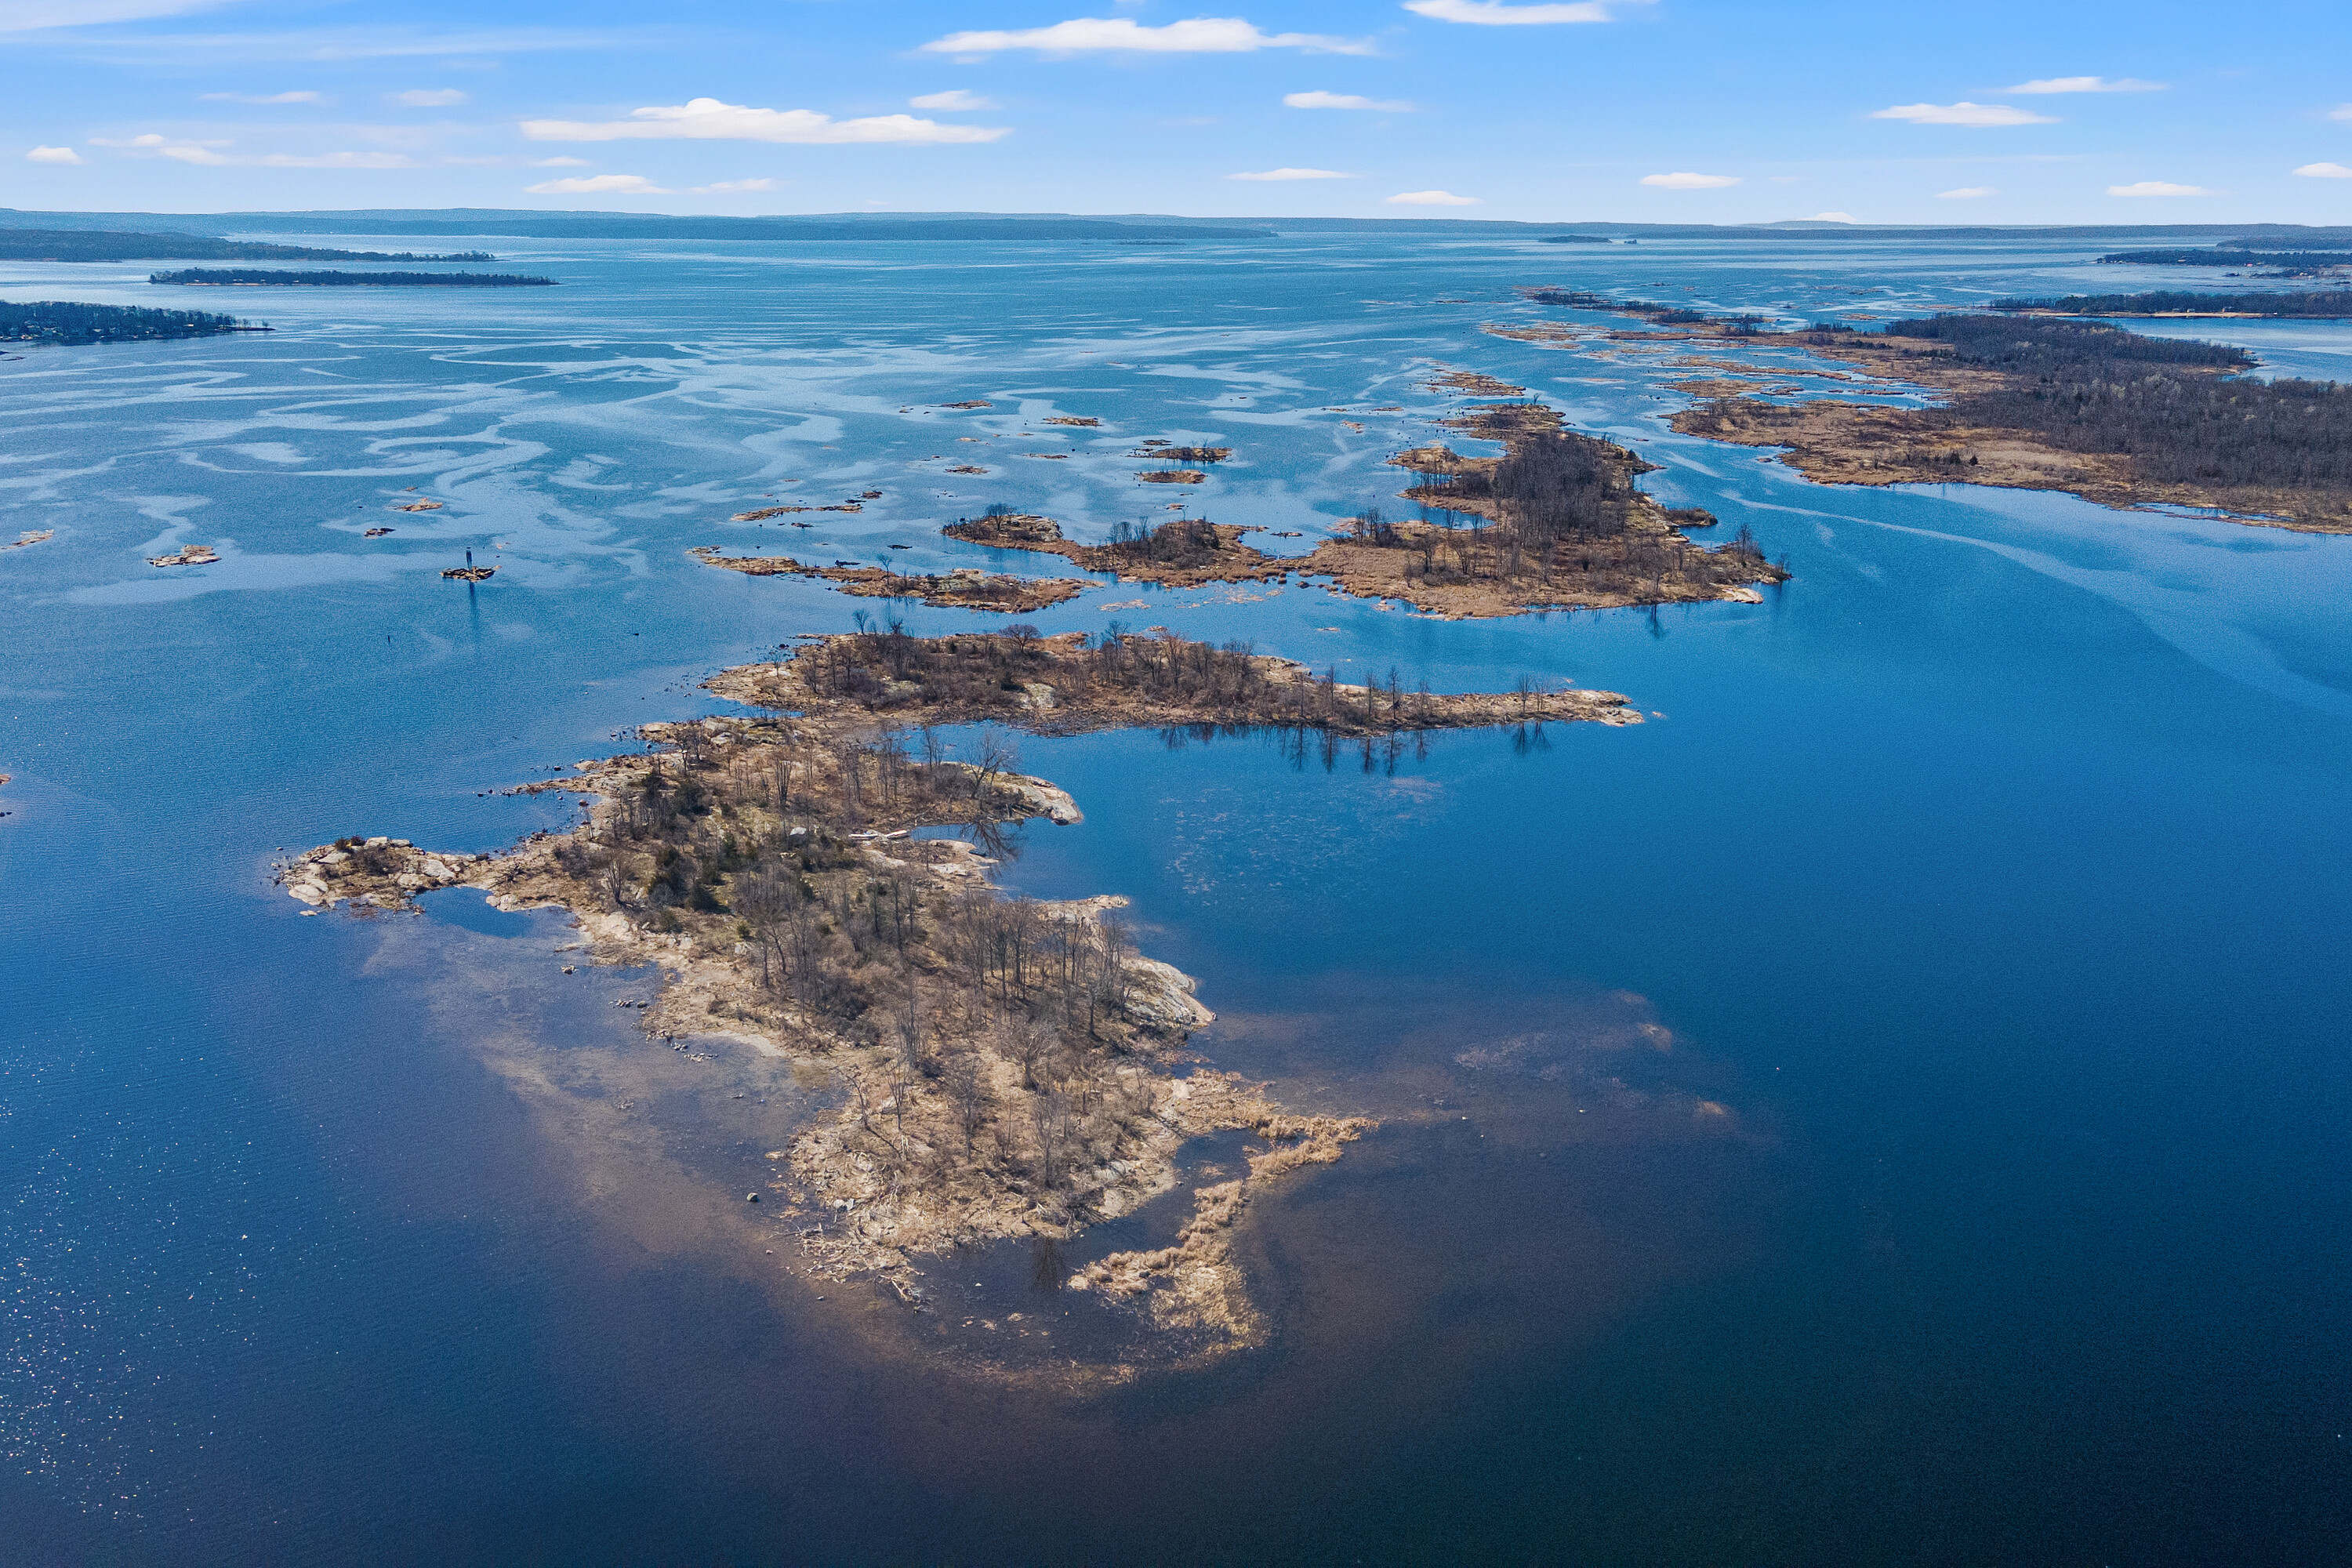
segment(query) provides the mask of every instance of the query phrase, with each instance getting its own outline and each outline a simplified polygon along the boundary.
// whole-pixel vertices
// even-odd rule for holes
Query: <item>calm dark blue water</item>
[[[499,247],[565,285],[518,300],[240,298],[271,338],[35,353],[0,364],[0,534],[58,532],[1,553],[0,1227],[0,1559],[23,1563],[1496,1561],[1625,1563],[2322,1562],[2352,1528],[2352,1226],[2345,939],[2352,925],[2352,542],[1974,489],[1839,491],[1664,429],[1679,371],[1486,337],[1480,321],[1538,318],[1508,288],[1548,280],[1728,307],[1885,313],[2137,279],[2069,247],[1931,243],[1612,248],[1325,239],[1194,248]],[[1647,724],[1454,734],[1396,752],[1129,734],[1021,744],[1088,813],[1081,826],[1034,829],[1007,881],[1041,895],[1128,894],[1147,950],[1202,977],[1208,1055],[1307,1105],[1386,1118],[1341,1163],[1271,1191],[1243,1240],[1275,1341],[1216,1368],[1089,1396],[950,1373],[877,1303],[794,1285],[740,1219],[740,1177],[813,1101],[724,1058],[698,1072],[643,1044],[627,1007],[657,976],[562,969],[572,932],[446,897],[425,918],[307,918],[267,880],[272,854],[359,830],[473,849],[566,820],[562,801],[488,794],[612,749],[627,725],[701,709],[700,676],[851,612],[809,584],[704,570],[698,543],[897,563],[982,560],[935,530],[1000,499],[1096,531],[1167,505],[1124,454],[1150,436],[1238,448],[1192,502],[1216,517],[1307,533],[1394,488],[1381,457],[1426,431],[1433,362],[1516,378],[1664,466],[1644,483],[1752,526],[1797,576],[1761,605],[1447,625],[1309,590],[1166,594],[1104,584],[1040,624],[1167,626],[1447,689],[1563,678],[1630,694]],[[2352,342],[2339,325],[2227,323],[2275,373],[2343,374]],[[5,296],[144,300],[143,268],[14,267]],[[862,511],[728,524],[745,507],[873,490]],[[473,594],[437,576],[468,547],[500,570]],[[221,563],[164,572],[142,557],[212,542]]]

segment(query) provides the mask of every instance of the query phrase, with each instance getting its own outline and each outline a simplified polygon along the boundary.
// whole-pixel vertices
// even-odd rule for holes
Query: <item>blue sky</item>
[[[2352,8],[2340,4],[1906,4],[1483,0],[804,0],[365,5],[320,0],[0,0],[0,206],[163,211],[457,205],[724,213],[961,210],[1740,222],[1844,214],[1863,222],[2079,223],[2279,221],[2352,224]]]

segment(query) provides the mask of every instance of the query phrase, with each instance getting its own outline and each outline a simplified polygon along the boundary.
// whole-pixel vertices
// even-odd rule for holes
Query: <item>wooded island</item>
[[[775,1152],[766,1192],[798,1237],[805,1271],[822,1279],[874,1279],[920,1311],[922,1263],[954,1248],[1015,1237],[1065,1238],[1171,1188],[1181,1143],[1219,1129],[1248,1129],[1257,1140],[1237,1178],[1195,1188],[1193,1215],[1169,1246],[1116,1253],[1072,1273],[1066,1285],[1130,1304],[1171,1338],[1128,1359],[1200,1360],[1264,1340],[1267,1328],[1233,1256],[1233,1224],[1263,1184],[1299,1166],[1336,1160],[1369,1121],[1286,1112],[1262,1087],[1193,1064],[1184,1042],[1209,1016],[1182,974],[1138,952],[1111,897],[1051,904],[999,893],[986,875],[1023,818],[1079,819],[1066,794],[1021,773],[1003,731],[986,728],[951,756],[937,727],[983,720],[1051,734],[1129,726],[1227,729],[1277,725],[1295,736],[1360,737],[1366,749],[1409,731],[1576,719],[1639,723],[1620,696],[1579,690],[1449,695],[1339,683],[1278,658],[1176,638],[1005,634],[920,638],[894,628],[812,639],[787,658],[722,671],[709,689],[763,713],[644,727],[654,752],[585,763],[554,788],[593,796],[588,820],[572,833],[536,835],[504,856],[439,855],[391,837],[347,837],[287,861],[279,873],[290,895],[314,909],[399,910],[436,888],[478,886],[506,910],[556,906],[573,913],[601,965],[663,964],[672,974],[644,1024],[660,1037],[755,1037],[782,1070],[823,1073],[841,1092]]]
[[[238,331],[266,331],[270,329],[226,315],[189,310],[166,310],[57,301],[14,304],[0,301],[0,342],[52,344],[80,344],[202,337]]]

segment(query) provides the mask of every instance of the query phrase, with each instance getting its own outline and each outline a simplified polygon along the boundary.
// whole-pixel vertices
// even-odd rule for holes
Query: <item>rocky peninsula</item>
[[[1780,404],[1744,395],[1705,399],[1674,417],[1676,431],[1744,446],[1782,447],[1779,459],[1819,482],[1839,484],[1963,483],[2067,491],[2120,510],[2157,505],[2216,509],[2242,522],[2317,532],[2352,532],[2352,385],[2287,379],[2263,381],[2233,374],[2253,366],[2253,355],[2223,344],[2144,336],[2097,322],[2030,316],[1962,314],[1889,321],[1882,331],[1860,331],[1843,322],[1816,323],[1791,332],[1764,333],[1755,317],[1720,316],[1555,289],[1524,289],[1530,300],[1640,315],[1658,330],[1605,335],[1641,347],[1677,342],[1711,348],[1793,347],[1858,369],[1877,392],[1927,391],[1938,400],[1925,409],[1825,397]],[[1532,341],[1583,341],[1570,330],[1544,322],[1491,331]],[[1759,368],[1699,355],[1675,363]]]

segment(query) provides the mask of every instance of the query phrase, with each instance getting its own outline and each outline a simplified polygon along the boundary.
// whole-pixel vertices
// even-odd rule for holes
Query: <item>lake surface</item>
[[[490,245],[562,288],[514,292],[237,295],[271,337],[37,352],[0,362],[0,533],[58,531],[0,560],[0,970],[9,1005],[0,1040],[0,1560],[28,1563],[805,1562],[2312,1563],[2352,1539],[2352,542],[1967,487],[1847,491],[1664,428],[1685,374],[1482,336],[1482,321],[1557,319],[1508,291],[1544,281],[1729,309],[1878,314],[2160,282],[2039,241],[1583,245],[1326,237],[1171,247]],[[1340,1163],[1269,1187],[1241,1238],[1269,1346],[1103,1394],[992,1374],[965,1353],[1068,1310],[1013,1256],[942,1260],[930,1271],[983,1328],[935,1345],[877,1299],[800,1282],[740,1213],[744,1177],[824,1092],[647,1044],[634,1020],[658,975],[562,967],[573,932],[445,894],[423,916],[309,918],[268,881],[273,856],[357,831],[471,851],[571,819],[562,798],[494,793],[626,745],[631,725],[710,710],[704,675],[873,606],[808,584],[703,569],[692,545],[916,566],[1027,563],[939,538],[939,525],[1002,500],[1092,537],[1177,503],[1306,537],[1398,488],[1383,459],[1450,405],[1421,384],[1442,363],[1515,379],[1662,466],[1644,485],[1752,528],[1796,575],[1764,604],[1447,624],[1309,589],[1165,593],[1106,584],[1035,620],[1045,630],[1159,626],[1448,690],[1566,679],[1629,694],[1648,723],[1449,734],[1399,752],[1131,733],[1022,743],[1025,767],[1072,790],[1087,822],[1031,830],[1005,883],[1042,896],[1129,895],[1145,951],[1201,977],[1206,1055],[1307,1108],[1382,1117]],[[2341,323],[2203,323],[2284,374],[2344,375],[2352,344]],[[142,267],[9,265],[0,296],[152,302]],[[1181,496],[1132,480],[1150,437],[1237,450]],[[745,525],[732,511],[856,498],[862,509]],[[474,592],[437,575],[469,549],[499,574]],[[164,572],[142,560],[197,542],[221,563]],[[1001,622],[916,607],[917,632]]]

